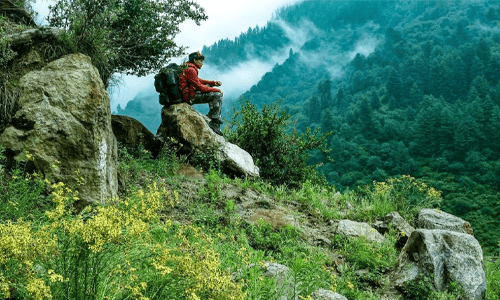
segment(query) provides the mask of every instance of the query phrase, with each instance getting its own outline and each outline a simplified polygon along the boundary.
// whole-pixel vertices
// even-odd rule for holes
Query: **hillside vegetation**
[[[321,128],[322,132],[333,132],[328,139],[331,161],[314,152],[311,156],[311,164],[325,164],[320,169],[330,183],[340,190],[350,190],[392,177],[406,174],[420,179],[443,192],[442,208],[471,222],[476,229],[476,235],[487,252],[494,254],[500,237],[500,155],[500,45],[500,5],[494,1],[305,1],[299,4],[282,9],[269,25],[284,22],[301,33],[308,23],[308,39],[299,50],[291,51],[288,59],[282,65],[277,65],[243,96],[258,107],[278,101],[283,109],[290,115],[290,130],[305,132],[307,128]],[[205,55],[231,58],[233,53],[243,53],[251,43],[254,49],[261,49],[265,34],[277,35],[283,27],[272,26],[246,33],[234,41],[224,40],[204,49]],[[288,40],[282,37],[279,44],[286,48]],[[221,61],[221,68],[228,64]]]
[[[422,279],[414,285],[408,285],[401,291],[392,290],[389,274],[399,254],[394,245],[398,233],[391,230],[385,235],[386,241],[380,244],[361,238],[334,237],[329,244],[314,244],[308,239],[304,224],[313,224],[318,228],[330,226],[330,220],[348,219],[370,222],[381,218],[389,212],[398,211],[408,220],[412,220],[420,208],[433,206],[440,202],[439,193],[415,178],[403,177],[375,183],[361,191],[337,194],[329,187],[306,182],[296,189],[272,185],[259,180],[255,181],[228,178],[213,168],[206,170],[204,182],[177,175],[187,158],[175,156],[175,149],[165,148],[159,158],[153,160],[147,151],[141,148],[134,151],[120,150],[120,195],[114,206],[91,205],[76,211],[72,204],[78,197],[73,188],[35,174],[24,174],[24,166],[31,158],[28,152],[12,173],[0,168],[0,234],[0,299],[167,299],[278,299],[289,292],[298,294],[300,299],[307,299],[310,294],[320,288],[335,291],[351,299],[381,299],[384,295],[395,299],[401,292],[405,299],[461,299],[460,289],[455,287],[446,292],[433,292],[430,282]],[[249,222],[243,218],[245,205],[257,209],[287,211],[298,219],[302,225],[284,225],[278,216]],[[280,288],[275,278],[266,276],[264,262],[274,262],[288,266],[293,282],[300,283],[291,291]],[[497,262],[487,259],[485,264],[488,283],[487,299],[499,299],[500,270]]]

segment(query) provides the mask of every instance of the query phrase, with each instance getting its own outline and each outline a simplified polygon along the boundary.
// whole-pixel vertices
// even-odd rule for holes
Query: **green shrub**
[[[302,183],[308,180],[319,183],[326,183],[325,179],[315,170],[318,165],[308,165],[308,159],[310,151],[318,149],[327,155],[328,151],[324,146],[329,134],[321,134],[319,129],[313,132],[308,129],[305,134],[298,134],[294,129],[291,133],[287,133],[289,115],[284,111],[279,109],[279,102],[272,105],[264,105],[260,113],[256,110],[256,106],[249,101],[245,99],[239,112],[233,108],[233,116],[228,126],[225,127],[225,136],[229,142],[236,144],[247,151],[255,160],[260,169],[260,176],[276,185],[286,184],[292,187],[300,187]]]
[[[403,296],[404,294],[405,299],[412,300],[430,299],[431,293],[432,295],[433,289],[432,278],[421,273],[413,280],[406,281],[402,292]]]

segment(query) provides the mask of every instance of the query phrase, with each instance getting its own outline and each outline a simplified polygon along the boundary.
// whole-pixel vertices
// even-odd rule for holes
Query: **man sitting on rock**
[[[208,81],[198,77],[198,70],[202,68],[205,57],[199,52],[196,52],[189,54],[189,61],[186,63],[187,67],[179,77],[179,86],[184,101],[191,105],[209,103],[209,111],[207,115],[211,120],[209,126],[216,134],[223,135],[220,129],[220,125],[224,122],[221,121],[221,110],[223,94],[221,90],[212,86],[221,86],[221,81]]]

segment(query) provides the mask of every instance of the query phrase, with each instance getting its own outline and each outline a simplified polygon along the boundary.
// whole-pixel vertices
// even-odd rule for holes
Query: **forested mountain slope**
[[[487,250],[494,249],[500,239],[500,26],[500,7],[497,1],[325,1],[311,0],[281,9],[265,27],[250,29],[234,40],[222,40],[203,49],[209,66],[228,73],[231,68],[253,60],[267,61],[279,53],[290,53],[282,64],[278,64],[242,96],[260,107],[281,100],[280,106],[290,114],[291,126],[302,132],[308,127],[334,132],[329,138],[333,162],[313,153],[311,163],[324,162],[321,172],[339,190],[353,189],[366,184],[405,174],[424,179],[429,184],[443,191],[444,200],[442,208],[473,223],[478,238]],[[118,112],[130,115],[150,125],[154,132],[159,121],[159,109],[146,108],[146,103],[156,103],[155,95],[139,96]],[[210,78],[209,70],[204,70],[203,77]]]
[[[496,1],[306,1],[298,5],[282,9],[270,24],[278,24],[283,21],[300,31],[300,24],[314,25],[314,30],[309,30],[308,40],[299,51],[290,51],[290,56],[283,64],[277,65],[243,96],[259,106],[281,100],[281,105],[291,116],[292,125],[302,132],[307,127],[320,127],[325,131],[332,131],[329,141],[334,162],[325,161],[322,171],[330,182],[340,189],[354,189],[376,180],[381,181],[392,176],[407,174],[424,179],[430,184],[443,191],[445,201],[442,208],[475,223],[476,234],[487,249],[493,249],[500,239],[499,229],[500,221],[500,86],[500,7]],[[255,50],[266,38],[250,32],[233,42],[224,40],[203,50],[206,55],[234,58],[231,53],[242,53],[253,41]],[[285,27],[271,27],[260,30],[260,35],[275,31]],[[288,39],[278,39],[281,46],[286,47]],[[323,161],[321,156],[313,157],[313,162]],[[220,58],[221,67],[226,63]]]

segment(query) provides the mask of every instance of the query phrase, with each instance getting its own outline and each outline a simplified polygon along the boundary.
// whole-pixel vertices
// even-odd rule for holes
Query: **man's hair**
[[[192,52],[194,53],[189,54],[189,62],[193,63],[195,59],[199,59],[203,60],[206,58],[198,51],[196,52]]]

